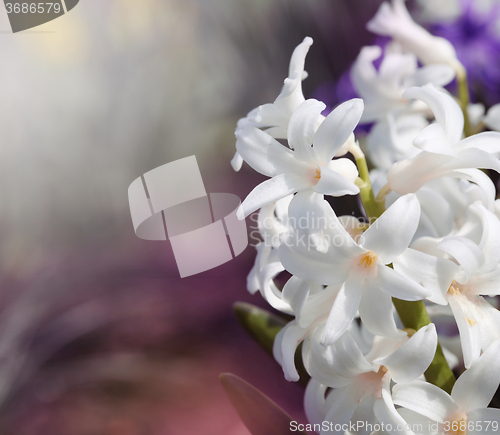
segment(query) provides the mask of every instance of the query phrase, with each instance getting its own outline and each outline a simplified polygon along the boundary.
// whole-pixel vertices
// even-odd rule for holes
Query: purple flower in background
[[[495,4],[487,11],[480,11],[474,4],[473,0],[461,0],[462,10],[461,15],[455,20],[447,22],[434,23],[430,29],[433,34],[446,38],[454,45],[459,59],[468,71],[470,85],[473,97],[477,100],[483,101],[490,105],[496,103],[500,98],[500,65],[498,61],[500,57],[500,35],[496,27],[500,17],[500,4]]]
[[[323,116],[328,116],[336,106],[348,100],[360,97],[354,88],[350,75],[350,68],[342,74],[337,82],[333,81],[327,81],[322,83],[312,92],[312,98],[317,99],[325,103],[326,107],[322,113]]]

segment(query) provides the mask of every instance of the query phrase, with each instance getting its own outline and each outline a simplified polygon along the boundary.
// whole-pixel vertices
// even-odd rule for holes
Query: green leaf
[[[229,373],[219,375],[221,382],[229,399],[236,410],[241,419],[252,435],[290,435],[292,418],[271,399],[254,387],[242,379]],[[294,430],[293,433],[307,435],[307,432],[297,431]]]
[[[279,331],[287,324],[287,321],[280,317],[265,310],[250,304],[242,302],[238,302],[234,304],[233,308],[239,321],[247,332],[251,335],[259,345],[271,355],[274,353],[272,352],[274,340]]]
[[[237,317],[244,328],[257,343],[273,357],[273,346],[274,340],[277,334],[288,322],[288,321],[268,311],[248,303],[240,302],[236,302],[233,307]],[[295,364],[300,377],[299,382],[306,387],[310,377],[305,368],[302,359],[302,344],[300,344],[295,355]]]

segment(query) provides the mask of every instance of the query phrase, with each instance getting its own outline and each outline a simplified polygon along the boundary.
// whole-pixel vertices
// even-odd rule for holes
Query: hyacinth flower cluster
[[[500,409],[487,408],[500,382],[500,314],[495,296],[500,295],[500,201],[490,175],[500,170],[500,105],[492,107],[481,121],[473,122],[467,91],[467,73],[449,40],[433,35],[414,22],[402,0],[382,5],[367,27],[372,32],[392,38],[385,50],[377,46],[363,47],[350,73],[359,98],[345,101],[324,117],[324,103],[303,97],[302,84],[306,56],[313,42],[308,36],[293,52],[285,84],[275,101],[258,107],[237,123],[234,169],[239,170],[244,162],[269,179],[255,187],[242,203],[237,215],[241,220],[258,210],[258,227],[262,238],[246,284],[251,293],[259,292],[272,308],[294,317],[274,337],[273,354],[288,381],[308,380],[304,406],[310,424],[306,429],[320,433],[435,434],[458,435],[500,432]],[[347,195],[358,195],[364,216],[338,216],[326,198]],[[452,95],[442,87],[457,79],[459,95]],[[368,134],[353,134],[358,124],[372,124]],[[286,270],[290,275],[285,284],[280,286],[278,276]],[[373,65],[381,57],[380,68]]]

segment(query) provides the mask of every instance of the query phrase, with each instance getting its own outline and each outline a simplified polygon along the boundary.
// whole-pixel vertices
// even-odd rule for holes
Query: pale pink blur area
[[[294,417],[303,422],[303,387],[285,382],[280,367],[243,332],[232,312],[232,303],[241,300],[265,306],[260,297],[247,294],[245,280],[254,260],[254,249],[249,247],[235,259],[211,271],[180,279],[169,242],[143,241],[134,235],[126,191],[134,179],[160,165],[196,154],[207,192],[233,193],[242,198],[263,178],[246,167],[236,175],[228,164],[234,152],[234,129],[237,119],[256,106],[274,100],[286,75],[291,51],[307,35],[316,39],[306,65],[310,75],[303,87],[308,97],[321,83],[338,80],[362,45],[372,40],[363,27],[381,2],[322,0],[83,0],[65,16],[23,34],[10,34],[3,2],[0,6],[0,391],[0,434],[12,435],[249,435],[219,385],[218,375],[224,371],[237,374],[266,393]]]

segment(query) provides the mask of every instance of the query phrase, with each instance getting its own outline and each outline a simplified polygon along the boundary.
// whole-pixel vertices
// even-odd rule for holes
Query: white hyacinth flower
[[[413,144],[422,151],[413,158],[395,163],[388,172],[387,177],[391,190],[401,194],[415,192],[427,182],[442,177],[465,178],[478,184],[485,192],[488,198],[488,208],[492,208],[495,195],[495,188],[490,179],[477,168],[492,169],[500,173],[500,160],[493,155],[500,153],[500,132],[483,132],[461,140],[463,130],[464,120],[462,112],[458,104],[449,94],[429,84],[419,88],[414,86],[403,93],[403,97],[419,99],[428,105],[436,117],[436,122],[423,129],[414,140]]]
[[[274,102],[262,105],[252,110],[243,118],[238,121],[238,128],[250,125],[260,128],[264,128],[268,134],[275,138],[282,139],[286,138],[288,123],[293,112],[301,103],[305,101],[302,90],[302,81],[308,76],[304,69],[305,62],[305,58],[313,41],[311,37],[306,37],[301,44],[296,47],[291,57],[288,77],[285,79],[283,87],[279,95]],[[234,170],[239,171],[242,167],[243,159],[237,151],[231,163]]]
[[[381,35],[390,37],[401,45],[406,50],[416,55],[422,63],[426,65],[440,63],[446,63],[452,66],[456,70],[462,67],[458,61],[454,47],[449,41],[443,38],[434,36],[418,24],[414,22],[407,9],[405,4],[405,0],[393,0],[391,4],[384,2],[380,7],[377,13],[367,24],[367,29],[374,33]]]
[[[393,402],[405,408],[398,410],[400,414],[411,427],[421,429],[416,431],[417,435],[494,435],[500,430],[500,409],[487,408],[500,383],[500,342],[497,341],[467,370],[458,378],[450,394],[434,385],[420,381],[396,385],[393,389]]]
[[[386,51],[378,72],[373,62],[382,55],[382,49],[376,45],[362,48],[351,70],[351,75],[355,89],[364,101],[365,107],[360,123],[376,122],[367,138],[368,151],[372,162],[379,168],[389,169],[393,163],[402,159],[413,157],[419,150],[412,146],[412,139],[429,123],[423,115],[428,106],[418,101],[410,101],[401,95],[408,87],[419,86],[429,83],[439,86],[444,86],[452,80],[455,74],[454,70],[446,64],[430,65],[418,68],[417,59],[415,55],[411,53],[403,54]]]
[[[407,195],[400,198],[382,214],[380,218],[366,230],[357,242],[349,235],[333,212],[329,213],[326,233],[330,239],[330,248],[327,253],[320,252],[296,240],[295,234],[291,232],[279,247],[279,255],[282,263],[289,272],[302,279],[327,285],[343,284],[335,299],[327,321],[322,340],[323,344],[331,344],[341,336],[347,329],[358,311],[363,322],[369,331],[375,334],[395,337],[398,333],[393,316],[393,307],[391,297],[407,300],[420,300],[429,296],[430,292],[386,266],[406,250],[413,237],[419,221],[420,206],[415,195]]]
[[[450,66],[443,64],[426,66],[418,68],[417,59],[415,55],[411,53],[404,54],[387,52],[384,56],[378,71],[372,63],[382,55],[382,49],[378,46],[369,46],[362,49],[351,70],[351,75],[355,89],[364,101],[365,109],[361,118],[360,122],[370,122],[385,121],[387,114],[391,112],[395,115],[402,112],[411,112],[408,99],[403,98],[402,94],[408,87],[421,86],[431,83],[437,86],[444,86],[451,82],[455,75],[454,71]],[[420,110],[426,106],[417,105]]]
[[[469,367],[479,358],[481,351],[487,350],[492,343],[500,338],[500,312],[486,301],[482,295],[500,295],[500,269],[498,265],[500,258],[500,221],[495,215],[480,204],[475,204],[471,206],[478,222],[471,219],[463,228],[475,241],[465,237],[449,236],[437,244],[437,251],[455,260],[455,262],[410,249],[404,252],[394,263],[395,270],[421,284],[434,294],[428,298],[433,302],[443,305],[449,304],[458,326],[465,367]]]
[[[284,270],[279,258],[277,249],[281,240],[281,234],[289,230],[288,208],[293,195],[290,195],[276,202],[263,207],[258,214],[257,223],[259,234],[262,239],[256,246],[257,253],[254,265],[247,278],[247,288],[249,292],[253,294],[259,291],[266,301],[276,309],[289,314],[293,313],[290,305],[283,301],[282,294],[274,282],[274,278]],[[250,234],[254,238],[255,234]]]
[[[238,217],[242,219],[254,211],[295,192],[307,190],[312,196],[313,192],[335,196],[359,194],[359,189],[354,183],[358,175],[357,168],[351,160],[344,158],[331,160],[351,136],[361,116],[363,109],[363,102],[359,99],[350,100],[340,105],[323,120],[320,113],[326,108],[324,103],[311,99],[303,102],[294,112],[289,122],[287,135],[290,148],[284,146],[266,132],[249,125],[236,130],[237,141],[236,146],[240,155],[256,171],[272,178],[255,187],[243,202],[238,211]]]
[[[344,334],[338,342],[325,348],[313,339],[307,344],[313,347],[303,349],[305,364],[312,376],[306,391],[305,404],[306,413],[311,423],[321,424],[325,422],[334,424],[327,427],[339,428],[350,423],[366,425],[360,428],[361,433],[370,433],[369,427],[374,427],[377,423],[394,429],[392,433],[405,434],[412,433],[404,430],[395,432],[397,427],[405,428],[406,423],[396,410],[390,392],[391,381],[398,383],[408,383],[420,377],[431,363],[437,344],[437,336],[434,324],[430,324],[422,328],[410,338],[406,335],[396,340],[376,336],[369,354],[364,355],[349,333]],[[323,430],[320,434],[344,434],[343,430]],[[328,394],[327,387],[333,388]]]

